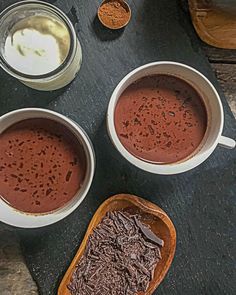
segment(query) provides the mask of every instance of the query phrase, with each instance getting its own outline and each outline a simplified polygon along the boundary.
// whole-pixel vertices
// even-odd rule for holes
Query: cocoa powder
[[[106,26],[112,29],[118,29],[126,25],[130,18],[131,13],[127,5],[127,4],[120,0],[111,0],[109,1],[105,1],[100,7],[98,12],[98,16],[101,22]]]

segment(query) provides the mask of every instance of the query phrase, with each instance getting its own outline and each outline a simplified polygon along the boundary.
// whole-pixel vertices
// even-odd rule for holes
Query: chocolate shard
[[[164,241],[158,237],[146,226],[141,223],[135,215],[134,218],[136,224],[147,239],[162,247],[164,246]]]

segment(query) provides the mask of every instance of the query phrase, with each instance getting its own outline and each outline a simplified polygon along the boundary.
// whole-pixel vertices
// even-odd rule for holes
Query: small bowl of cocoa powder
[[[106,27],[113,30],[120,29],[126,26],[129,22],[131,18],[131,10],[129,6],[125,1],[121,0],[104,0],[100,6],[98,10],[98,17],[101,23]]]

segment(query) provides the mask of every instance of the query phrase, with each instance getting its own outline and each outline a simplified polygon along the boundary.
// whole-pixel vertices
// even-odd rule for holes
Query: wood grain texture
[[[236,64],[221,64],[215,63],[211,65],[216,74],[218,80],[226,97],[228,102],[235,117],[236,119]]]
[[[207,59],[203,54],[188,14],[179,6],[179,1],[167,0],[129,1],[132,11],[132,20],[125,30],[120,32],[110,32],[101,27],[96,17],[96,11],[100,1],[73,0],[67,1],[60,0],[56,4],[70,15],[74,22],[78,19],[76,26],[83,50],[83,65],[76,80],[68,87],[57,92],[45,93],[30,90],[0,70],[0,114],[22,107],[38,106],[58,111],[78,122],[89,134],[95,147],[97,162],[97,167],[93,185],[85,200],[77,210],[63,221],[47,228],[35,230],[18,230],[27,263],[42,295],[56,294],[59,283],[80,245],[89,222],[97,208],[108,196],[122,192],[132,193],[145,198],[163,208],[174,222],[178,235],[176,255],[171,268],[165,279],[154,294],[163,295],[200,295],[233,295],[235,291],[234,264],[235,258],[234,243],[236,179],[236,152],[218,148],[210,158],[198,168],[182,175],[164,177],[143,172],[127,163],[112,146],[106,132],[105,115],[109,98],[114,88],[123,76],[136,67],[151,61],[162,60],[173,60],[183,62],[196,68],[206,75],[216,87],[221,95],[225,113],[225,121],[224,134],[235,137],[236,131],[236,123]],[[0,1],[0,10],[15,1]]]
[[[216,6],[214,5],[214,1],[198,0],[189,0],[189,7],[192,18],[193,24],[200,38],[205,42],[216,47],[223,48],[232,49],[236,49],[236,3],[230,5],[232,6],[231,10],[226,9],[221,9],[220,5]]]
[[[4,225],[0,223],[0,295],[23,295],[21,294],[29,295],[34,295],[38,294],[36,284],[32,279],[28,270],[25,264],[24,258],[23,258],[19,243],[19,238],[15,232],[13,228]]]
[[[216,48],[208,45],[202,42],[202,47],[212,67],[221,86],[228,103],[229,103],[231,109],[236,119],[236,50],[222,49]]]
[[[215,48],[215,47],[207,45],[207,44],[202,42],[202,47],[208,58],[211,63],[218,63],[225,64],[223,63],[230,64],[236,64],[236,50],[224,49]]]
[[[70,292],[67,287],[70,282],[72,275],[84,252],[89,238],[95,228],[102,220],[108,212],[120,210],[126,211],[127,210],[132,211],[132,214],[140,214],[142,223],[149,225],[153,232],[164,241],[164,246],[161,250],[162,258],[156,267],[154,277],[149,286],[146,292],[140,292],[136,295],[151,295],[155,290],[164,278],[171,265],[174,255],[176,247],[176,232],[173,224],[165,212],[160,208],[154,204],[149,202],[146,200],[133,195],[124,194],[120,194],[109,198],[100,206],[94,215],[88,227],[87,231],[83,240],[62,281],[59,287],[58,295],[70,295]]]

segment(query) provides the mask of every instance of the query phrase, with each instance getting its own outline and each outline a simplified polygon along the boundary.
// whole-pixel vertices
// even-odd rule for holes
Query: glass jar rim
[[[16,78],[20,80],[29,81],[33,81],[50,80],[55,78],[67,69],[70,65],[76,51],[77,44],[76,40],[77,38],[76,34],[75,29],[72,23],[65,13],[60,9],[52,4],[48,3],[38,0],[31,0],[33,1],[23,0],[25,1],[18,2],[9,6],[0,13],[0,20],[9,16],[13,12],[14,12],[16,8],[33,5],[39,5],[38,8],[45,9],[45,11],[50,12],[58,17],[65,25],[68,30],[70,37],[70,47],[67,56],[61,65],[54,70],[44,74],[38,75],[32,75],[23,73],[17,70],[13,67],[6,61],[2,55],[0,55],[0,65],[7,73]]]

